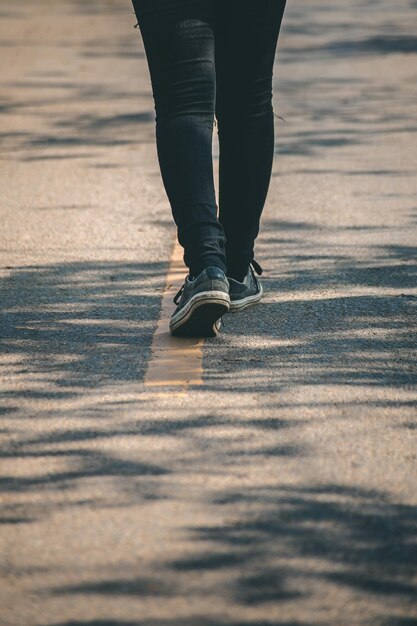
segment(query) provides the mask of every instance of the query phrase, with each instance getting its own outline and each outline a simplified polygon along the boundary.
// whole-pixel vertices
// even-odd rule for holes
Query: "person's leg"
[[[226,236],[227,275],[240,281],[246,275],[254,254],[254,243],[259,231],[260,219],[267,195],[271,176],[274,150],[274,122],[272,100],[272,82],[274,61],[281,22],[285,6],[284,0],[216,0],[215,40],[216,44],[215,56],[217,85],[216,108],[220,154],[219,161],[219,218]]]
[[[214,0],[132,0],[143,40],[149,68],[156,113],[156,136],[158,157],[163,181],[178,230],[178,239],[184,250],[184,260],[192,275],[196,275],[209,266],[217,266],[226,271],[224,231],[217,217],[217,208],[213,176],[212,139],[214,120],[216,83],[213,21],[214,17]]]

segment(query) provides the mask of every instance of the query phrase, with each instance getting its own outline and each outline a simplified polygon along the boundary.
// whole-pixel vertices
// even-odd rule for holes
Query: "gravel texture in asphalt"
[[[223,333],[204,342],[202,387],[147,389],[144,381],[175,233],[157,162],[152,93],[142,42],[130,2],[121,0],[5,1],[1,2],[0,190],[1,408],[0,623],[5,626],[406,626],[417,623],[416,317],[417,291],[417,41],[414,30],[416,2],[301,0],[288,2],[274,72],[276,156],[256,254],[264,270],[265,298],[259,306],[226,317]],[[217,132],[213,134],[213,159],[218,164]]]

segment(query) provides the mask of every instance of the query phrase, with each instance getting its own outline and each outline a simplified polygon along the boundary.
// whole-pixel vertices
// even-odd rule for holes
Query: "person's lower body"
[[[254,247],[271,177],[274,148],[274,123],[272,101],[272,83],[274,60],[285,0],[132,0],[144,44],[151,79],[155,110],[157,152],[162,178],[178,231],[178,241],[184,249],[184,261],[192,277],[197,277],[209,267],[217,267],[234,280],[244,281],[254,257]],[[213,126],[216,117],[219,142],[219,200],[217,205],[213,173],[212,148]]]
[[[286,0],[132,0],[144,44],[152,85],[155,109],[157,151],[163,181],[178,230],[178,239],[184,250],[184,261],[194,276],[209,266],[218,266],[234,279],[243,279],[253,258],[255,241],[270,182],[274,148],[274,125],[272,101],[272,77],[277,42]],[[219,141],[219,201],[217,206],[213,177],[212,136],[215,116]]]

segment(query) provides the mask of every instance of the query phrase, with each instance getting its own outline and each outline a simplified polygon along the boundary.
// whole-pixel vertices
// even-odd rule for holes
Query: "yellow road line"
[[[203,385],[202,353],[203,339],[179,338],[173,337],[169,331],[169,320],[174,309],[173,298],[183,283],[187,271],[182,261],[182,249],[176,241],[173,250],[163,296],[160,316],[151,346],[151,355],[144,381],[145,387],[175,386],[185,388],[191,385]]]

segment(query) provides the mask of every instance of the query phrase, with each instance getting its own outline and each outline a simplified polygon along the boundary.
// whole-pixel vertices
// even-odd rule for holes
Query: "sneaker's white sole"
[[[240,311],[249,306],[256,303],[262,298],[263,294],[263,289],[261,284],[260,286],[260,291],[256,294],[247,297],[240,300],[234,301],[231,300],[229,312],[236,312]]]
[[[220,325],[218,322],[221,316],[229,310],[230,306],[230,298],[227,293],[220,291],[209,291],[207,292],[201,292],[192,297],[183,308],[171,317],[169,328],[172,334],[181,333],[181,328],[187,335],[187,326],[192,329],[192,336],[198,335],[205,336],[215,335],[219,332]],[[193,316],[198,317],[198,322],[194,326],[192,320]],[[201,326],[201,334],[199,331],[199,326]],[[197,310],[197,316],[194,315]]]

